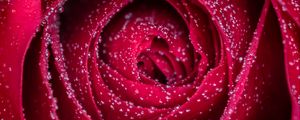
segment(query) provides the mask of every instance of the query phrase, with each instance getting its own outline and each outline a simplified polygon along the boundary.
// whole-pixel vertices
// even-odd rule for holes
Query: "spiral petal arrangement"
[[[126,120],[130,119],[151,120],[161,119],[168,120],[220,119],[224,120],[283,119],[300,120],[300,0],[294,0],[248,0],[240,1],[228,0],[224,1],[216,0],[51,0],[0,0],[0,118],[4,119],[55,120]]]

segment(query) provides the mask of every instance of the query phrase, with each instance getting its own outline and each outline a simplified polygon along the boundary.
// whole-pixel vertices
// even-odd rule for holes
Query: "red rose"
[[[0,119],[35,119],[39,120],[50,119],[91,119],[95,120],[102,119],[158,119],[175,120],[204,119],[245,120],[264,119],[285,119],[300,120],[300,0],[275,0],[255,1],[247,0],[243,1],[223,0],[121,0],[109,1],[99,0],[51,0],[0,0]]]

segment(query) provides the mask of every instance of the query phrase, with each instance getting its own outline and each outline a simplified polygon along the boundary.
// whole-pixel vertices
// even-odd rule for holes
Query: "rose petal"
[[[293,19],[295,23],[299,25],[297,26],[300,26],[300,13],[299,15],[300,9],[300,1],[298,0],[276,0],[278,1],[273,1],[273,4],[277,6],[278,8],[277,10],[280,11],[285,12],[285,14],[290,14],[288,15],[292,18],[289,19]],[[280,10],[279,8],[280,6],[281,8]],[[280,16],[279,14],[278,16]]]
[[[38,0],[36,1],[20,0],[8,1],[0,1],[0,6],[1,10],[0,15],[0,34],[1,38],[0,51],[0,64],[1,62],[0,71],[0,78],[1,82],[0,91],[0,101],[2,101],[0,104],[1,111],[0,114],[1,117],[7,119],[23,119],[22,106],[22,81],[23,63],[26,50],[40,22],[41,16],[41,1]]]
[[[270,1],[265,1],[265,2],[260,19],[250,47],[244,61],[243,66],[241,73],[237,76],[237,85],[233,91],[231,91],[231,95],[224,113],[221,119],[288,119],[290,112],[290,105],[284,76],[283,51],[283,47],[281,41],[281,37],[279,33],[279,29],[277,21],[274,21],[276,18],[275,14],[271,6]]]
[[[288,86],[290,93],[292,103],[292,119],[296,120],[300,118],[300,65],[300,52],[299,54],[300,48],[300,39],[299,35],[300,33],[299,18],[299,14],[295,15],[295,11],[299,11],[296,6],[292,8],[292,6],[298,4],[296,3],[300,1],[293,1],[291,5],[291,3],[284,2],[288,4],[287,5],[287,6],[280,5],[277,1],[272,1],[273,4],[275,9],[278,16],[278,20],[280,24],[281,29],[281,33],[283,37],[284,49],[284,55],[285,63],[286,75]],[[285,9],[288,9],[288,12],[285,12]]]
[[[200,7],[204,7],[209,13],[222,39],[223,43],[222,43],[226,49],[226,53],[229,71],[229,82],[230,86],[234,86],[236,82],[236,77],[239,73],[241,69],[243,60],[239,60],[246,55],[249,44],[251,40],[252,35],[254,31],[256,23],[258,19],[257,17],[260,9],[260,2],[252,2],[246,1],[236,2],[232,0],[224,1],[220,1],[210,0],[206,1],[200,0],[196,1],[196,0],[192,2],[196,4]]]
[[[46,42],[47,36],[48,38],[47,33],[48,31],[43,30],[32,42],[29,49],[28,49],[25,61],[24,72],[24,77],[23,90],[24,98],[23,96],[25,118],[30,119],[58,119],[58,117],[56,113],[56,109],[57,105],[53,95],[53,90],[52,92],[51,86],[48,81],[49,80],[51,79],[50,73],[48,73],[48,64],[49,52],[47,49],[47,47],[49,43]]]
[[[86,2],[82,1],[73,1],[69,3],[66,3],[65,11],[62,15],[61,21],[62,21],[61,29],[63,49],[64,49],[64,55],[66,59],[67,72],[68,72],[75,94],[78,101],[92,118],[93,119],[101,119],[101,114],[94,100],[93,94],[88,75],[87,61],[88,57],[88,53],[89,45],[91,40],[97,32],[96,30],[103,28],[109,18],[123,6],[128,2],[126,1],[119,1],[103,2],[95,0]],[[106,12],[108,14],[102,14]]]

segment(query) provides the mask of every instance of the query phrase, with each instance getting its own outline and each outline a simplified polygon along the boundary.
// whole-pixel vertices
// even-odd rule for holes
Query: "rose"
[[[252,1],[181,1],[172,0],[168,1],[102,1],[96,0],[84,1],[80,0],[72,1],[38,1],[20,0],[10,1],[0,1],[0,34],[1,38],[0,51],[0,98],[0,117],[6,119],[150,119],[293,119],[300,119],[299,55],[300,48],[299,35],[299,1],[284,1],[280,0]]]

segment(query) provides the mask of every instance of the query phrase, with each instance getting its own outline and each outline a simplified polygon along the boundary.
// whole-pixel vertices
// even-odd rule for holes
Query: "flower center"
[[[144,41],[148,41],[152,42],[149,44],[148,42],[148,47],[140,52],[137,58],[138,62],[137,65],[140,72],[141,73],[152,78],[153,79],[163,84],[168,84],[171,79],[173,79],[175,75],[176,77],[176,72],[174,72],[174,69],[170,59],[172,59],[175,57],[169,52],[169,48],[168,45],[164,39],[159,37],[155,37],[151,36],[153,37],[147,37],[147,40]],[[146,44],[141,44],[140,43],[139,48],[143,48],[146,46],[142,46]]]
[[[194,57],[194,50],[190,42],[186,25],[179,14],[170,5],[163,1],[139,1],[137,0],[126,7],[113,17],[106,27],[103,30],[102,34],[103,40],[100,45],[99,53],[101,59],[127,78],[133,80],[144,78],[149,78],[164,84],[172,84],[178,82],[185,77],[192,71],[195,58]]]

